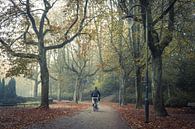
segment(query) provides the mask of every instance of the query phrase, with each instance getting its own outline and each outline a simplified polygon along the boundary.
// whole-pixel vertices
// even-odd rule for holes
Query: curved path
[[[79,113],[71,117],[67,117],[54,120],[48,123],[44,123],[38,124],[33,125],[25,129],[131,129],[127,126],[126,122],[122,121],[118,113],[114,109],[109,106],[105,105],[101,105],[100,108],[101,109],[97,112],[93,112],[91,108],[90,108]]]

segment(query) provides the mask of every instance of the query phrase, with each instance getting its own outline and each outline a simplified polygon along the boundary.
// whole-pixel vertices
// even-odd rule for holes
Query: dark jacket
[[[99,97],[99,99],[101,95],[99,91],[100,90],[95,90],[91,93],[91,97]]]

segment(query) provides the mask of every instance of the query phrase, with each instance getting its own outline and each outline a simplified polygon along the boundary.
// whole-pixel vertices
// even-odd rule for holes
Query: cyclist
[[[91,94],[92,100],[93,107],[96,102],[97,104],[99,100],[100,102],[100,97],[101,95],[98,89],[97,88],[96,86],[94,92],[93,90]]]

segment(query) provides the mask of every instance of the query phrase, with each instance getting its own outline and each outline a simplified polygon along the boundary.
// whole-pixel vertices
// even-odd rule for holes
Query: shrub
[[[186,98],[180,97],[174,97],[170,98],[166,101],[165,106],[170,107],[183,107],[187,106],[188,100]]]
[[[15,98],[5,98],[0,100],[0,103],[4,105],[8,105],[13,106],[17,105],[17,103],[22,103],[26,102],[25,98],[21,97],[17,97]]]
[[[135,96],[127,96],[126,98],[126,102],[129,103],[135,104],[136,103],[136,99]]]

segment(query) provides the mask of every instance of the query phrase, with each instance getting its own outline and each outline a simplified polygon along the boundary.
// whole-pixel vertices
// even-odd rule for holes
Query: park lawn
[[[131,104],[126,105],[121,107],[116,104],[112,104],[112,105],[120,114],[124,120],[126,120],[129,125],[132,129],[195,129],[195,110],[185,107],[186,108],[166,108],[169,114],[169,116],[165,117],[159,117],[155,116],[154,111],[152,106],[150,106],[150,119],[149,123],[144,123],[144,109],[135,109],[135,105]]]
[[[53,104],[51,104],[49,109],[45,109],[30,107],[25,108],[23,107],[0,107],[0,129],[20,129],[32,124],[37,123],[45,122],[61,117],[66,116],[70,116],[79,111],[85,109],[89,107],[89,104],[84,103],[80,104],[76,104],[72,102],[67,102],[61,101],[63,102],[56,102]]]

